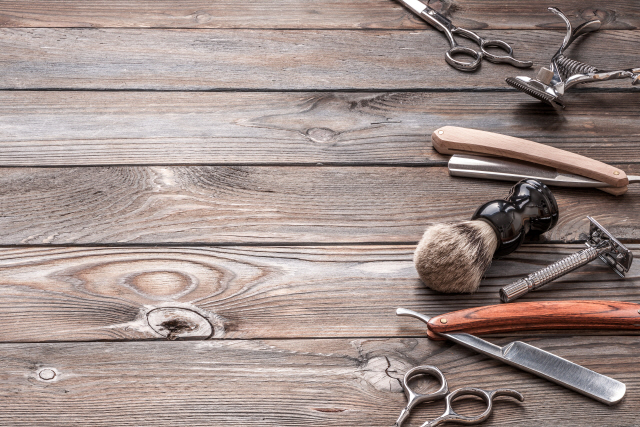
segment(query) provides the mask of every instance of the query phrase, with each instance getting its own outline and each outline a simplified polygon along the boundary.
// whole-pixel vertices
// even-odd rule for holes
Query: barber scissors
[[[450,20],[432,8],[418,0],[398,0],[421,18],[440,31],[444,32],[451,46],[444,56],[448,64],[457,69],[463,71],[474,71],[479,67],[483,58],[495,63],[506,63],[521,68],[528,68],[534,64],[530,61],[522,61],[518,60],[513,57],[513,50],[510,45],[503,41],[499,40],[485,40],[472,31],[454,26]],[[467,47],[459,46],[453,35],[459,35],[473,41],[478,44],[480,50],[475,50]],[[496,47],[505,51],[506,55],[494,55],[485,49],[489,47]],[[452,56],[455,54],[461,54],[473,57],[472,61],[468,62],[457,60]]]
[[[444,398],[447,406],[442,416],[430,421],[425,422],[421,427],[433,427],[446,422],[452,422],[469,425],[480,423],[484,421],[491,415],[492,409],[492,401],[494,397],[503,396],[508,396],[513,397],[520,401],[524,401],[524,397],[517,391],[509,389],[501,389],[493,391],[487,391],[476,388],[461,388],[449,393],[446,379],[441,371],[434,366],[422,365],[409,370],[405,375],[403,381],[404,391],[408,401],[407,405],[402,411],[398,419],[395,424],[395,427],[400,427],[408,416],[411,410],[418,404],[422,402],[433,402]],[[461,396],[476,396],[482,398],[487,406],[484,412],[474,417],[471,417],[458,414],[452,409],[452,401]],[[424,375],[425,373],[438,379],[440,387],[437,391],[427,394],[419,394],[412,390],[408,384],[411,379],[419,375]]]

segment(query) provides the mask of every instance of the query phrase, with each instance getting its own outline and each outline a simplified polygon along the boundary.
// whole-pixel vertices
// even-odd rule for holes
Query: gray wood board
[[[339,167],[194,166],[187,167],[150,166],[143,167],[44,168],[0,168],[1,245],[45,244],[190,243],[222,244],[243,243],[388,243],[417,242],[428,224],[437,222],[466,220],[485,202],[506,197],[513,183],[449,177],[446,167]],[[594,216],[617,237],[626,241],[638,239],[637,216],[640,200],[640,187],[632,185],[626,194],[616,197],[594,189],[553,189],[561,211],[559,224],[545,236],[554,241],[575,241],[588,227],[587,215]]]
[[[431,149],[430,133],[444,124],[486,130],[541,142],[610,163],[640,163],[637,148],[639,143],[640,97],[635,93],[577,93],[567,95],[568,108],[560,113],[523,94],[514,92],[420,92],[362,93],[314,92],[297,93],[267,92],[185,92],[0,91],[0,166],[192,164],[331,164],[347,165],[368,164],[443,164],[448,158]]]
[[[504,78],[516,75],[533,75],[536,71],[517,69],[508,65],[485,62],[479,72],[471,73],[454,70],[444,61],[444,54],[449,47],[445,37],[437,31],[425,30],[408,31],[282,30],[90,29],[6,29],[0,29],[0,89],[37,89],[41,88],[171,90],[187,90],[258,89],[262,90],[433,89],[508,89]],[[583,39],[567,52],[570,57],[604,68],[622,68],[637,67],[637,47],[640,41],[640,31],[610,30]],[[495,30],[492,35],[513,44],[517,58],[533,60],[536,66],[547,65],[562,41],[562,34],[555,31]],[[599,87],[632,89],[628,79],[595,84]]]
[[[431,342],[424,338],[178,342],[31,344],[0,344],[0,384],[4,408],[0,413],[0,425],[13,427],[38,425],[147,426],[344,426],[349,425],[390,426],[406,403],[398,379],[411,367],[424,363],[437,365],[447,376],[451,389],[473,386],[489,389],[515,388],[525,396],[523,404],[503,397],[494,404],[494,411],[486,426],[550,426],[637,425],[640,391],[640,346],[637,337],[565,337],[559,338],[527,338],[527,342],[624,382],[628,389],[626,397],[620,404],[610,407],[524,372],[446,342]],[[442,412],[442,402],[418,407],[409,425],[418,425]],[[458,403],[455,407],[467,414],[480,411],[480,404]],[[511,339],[494,340],[503,345]]]
[[[420,336],[427,330],[421,322],[395,316],[396,307],[405,307],[433,316],[460,309],[499,304],[498,291],[501,287],[581,249],[582,245],[526,245],[510,256],[494,261],[478,291],[472,295],[439,294],[426,288],[419,280],[412,261],[414,245],[298,247],[223,247],[217,248],[169,247],[5,248],[0,250],[0,342],[134,340],[170,338],[202,339],[379,337]],[[638,302],[637,289],[640,284],[640,265],[634,264],[624,280],[599,261],[594,262],[529,295],[521,301],[592,299]],[[640,245],[629,245],[637,257]],[[596,330],[588,329],[580,334],[599,334]]]
[[[52,2],[47,0],[0,1],[0,26],[7,27],[137,27],[224,28],[321,28],[325,29],[392,28],[421,29],[427,25],[393,0],[357,0],[349,1],[323,0],[261,0],[246,2],[215,2],[199,0],[179,1],[96,1],[69,0]],[[493,1],[473,0],[461,2],[445,0],[428,2],[431,6],[450,17],[456,25],[471,29],[511,29],[564,28],[562,21],[546,10],[547,4],[520,0],[514,1]],[[632,0],[617,1],[613,4],[602,2],[586,2],[579,0],[555,0],[552,5],[561,9],[576,23],[593,19],[600,19],[606,29],[632,29],[640,27],[640,10],[636,1]]]

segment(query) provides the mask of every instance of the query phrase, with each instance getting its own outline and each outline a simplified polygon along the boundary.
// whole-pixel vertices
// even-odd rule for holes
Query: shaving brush
[[[508,255],[517,249],[527,236],[537,236],[552,229],[558,222],[558,207],[555,199],[548,187],[539,181],[532,179],[525,179],[516,184],[505,199],[488,202],[479,207],[469,221],[436,224],[427,228],[414,253],[414,262],[420,277],[426,286],[436,291],[450,293],[468,293],[476,291],[484,274],[491,264],[492,259]]]

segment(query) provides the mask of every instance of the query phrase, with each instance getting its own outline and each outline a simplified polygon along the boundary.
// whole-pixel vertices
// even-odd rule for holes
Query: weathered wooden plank
[[[70,425],[121,426],[336,426],[354,425],[387,426],[392,425],[406,402],[398,379],[409,369],[421,363],[435,364],[444,372],[452,389],[474,386],[487,389],[514,388],[526,397],[522,404],[503,398],[495,403],[493,414],[484,425],[549,426],[636,425],[640,382],[639,343],[636,337],[567,337],[562,338],[528,339],[531,343],[624,382],[627,386],[627,396],[620,404],[610,407],[524,372],[451,344],[429,341],[423,338],[259,341],[38,344],[8,344],[0,346],[0,383],[2,387],[3,409],[0,413],[0,424],[6,426],[66,426]],[[416,410],[409,425],[416,425],[441,413],[443,404],[422,405]],[[455,405],[466,414],[481,410],[479,405],[467,401]]]
[[[406,322],[394,314],[397,307],[406,307],[431,315],[485,305],[499,304],[498,288],[581,249],[581,245],[527,245],[509,257],[495,261],[475,295],[450,295],[433,292],[421,283],[413,266],[412,246],[275,247],[233,247],[211,248],[168,247],[62,248],[21,248],[0,250],[0,342],[131,340],[173,338],[208,339],[303,338],[419,336],[426,331],[420,322]],[[542,290],[529,294],[522,301],[544,300],[595,299],[638,302],[636,290],[640,284],[640,265],[634,264],[626,279],[621,279],[600,262],[594,262]],[[631,245],[637,256],[640,245]]]
[[[264,89],[275,90],[410,89],[506,89],[505,77],[535,72],[519,70],[504,64],[485,63],[478,73],[466,73],[452,69],[443,59],[449,44],[440,32],[429,30],[403,31],[239,30],[84,29],[0,29],[0,89],[37,89],[41,88],[175,90]],[[614,30],[587,37],[575,46],[580,55],[569,55],[601,67],[614,63],[616,68],[638,66],[635,55],[640,38],[640,31],[622,31]],[[517,31],[495,30],[492,35],[512,43],[519,58],[533,60],[536,65],[547,65],[563,36],[557,31]],[[603,87],[617,87],[632,90],[628,80],[599,83]]]
[[[513,183],[449,177],[446,167],[220,167],[8,168],[0,169],[0,226],[3,231],[0,241],[3,245],[27,244],[164,243],[283,243],[418,242],[427,223],[468,219],[479,206],[488,201],[505,197]],[[586,215],[598,216],[609,230],[621,239],[637,239],[639,231],[636,224],[640,198],[640,187],[632,185],[624,196],[615,197],[594,189],[554,189],[561,213],[557,227],[546,235],[553,240],[571,241],[579,238],[587,223]]]
[[[534,140],[612,163],[640,163],[638,123],[640,119],[640,97],[633,93],[577,93],[570,96],[570,107],[561,114],[516,92],[473,93],[465,92],[434,93],[426,92],[373,93],[169,92],[62,92],[0,91],[0,164],[5,166],[191,164],[361,164],[441,164],[448,159],[431,149],[430,133],[445,124],[486,130]]]
[[[262,0],[241,3],[233,2],[209,2],[200,0],[180,1],[137,1],[133,4],[125,1],[93,1],[88,3],[77,0],[56,1],[36,0],[0,1],[0,26],[7,27],[139,27],[210,28],[312,28],[335,29],[358,28],[398,28],[417,29],[424,28],[425,24],[415,18],[397,3],[391,0],[357,0],[351,1],[319,0],[315,1],[285,0],[270,1]],[[439,2],[430,2],[431,6],[451,17],[456,25],[471,29],[509,29],[562,28],[562,22],[546,10],[546,5],[528,1],[466,1],[462,3],[447,0]],[[552,4],[561,9],[576,22],[598,18],[603,22],[603,29],[636,29],[640,27],[638,3],[632,0],[617,1],[614,5],[602,2],[586,4],[579,0],[557,0]]]

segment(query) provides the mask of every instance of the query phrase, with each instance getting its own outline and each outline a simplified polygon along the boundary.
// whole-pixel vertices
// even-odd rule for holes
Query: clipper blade
[[[529,95],[554,107],[559,107],[564,108],[564,104],[559,100],[559,96],[556,94],[554,89],[536,80],[522,76],[506,78],[506,83],[518,90]]]

